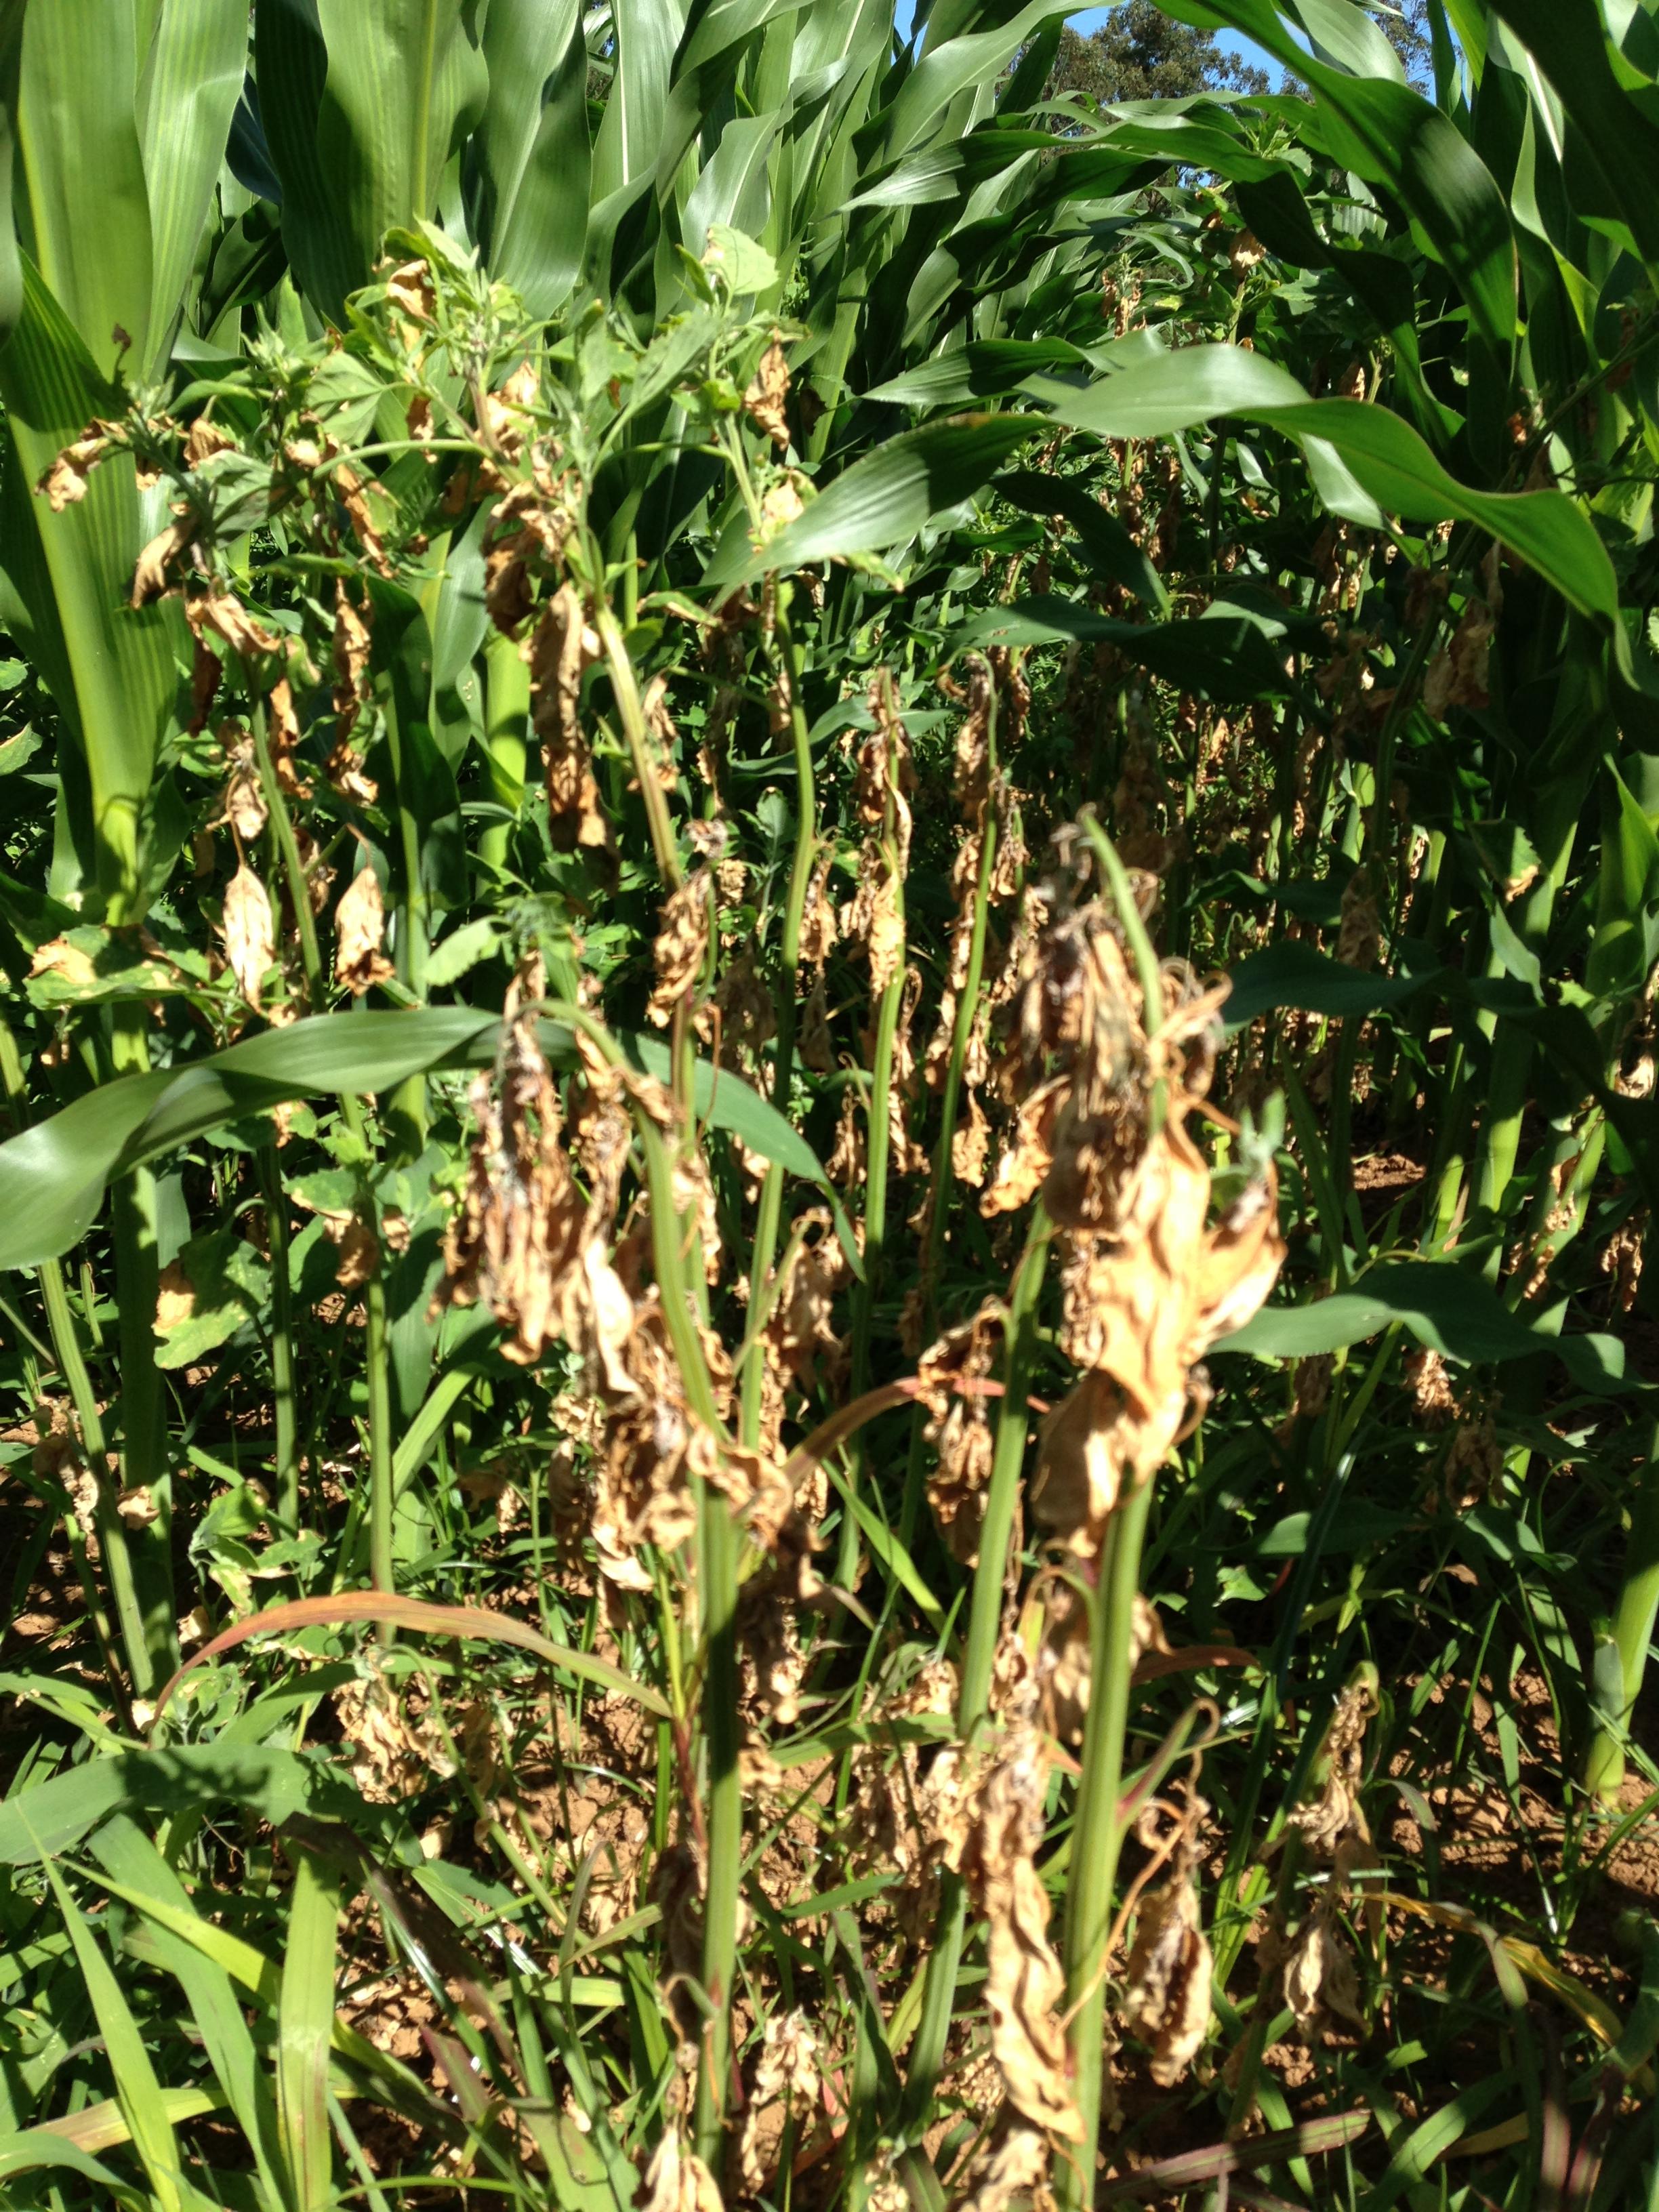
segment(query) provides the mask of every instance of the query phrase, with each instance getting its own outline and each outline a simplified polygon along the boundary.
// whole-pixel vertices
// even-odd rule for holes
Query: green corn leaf
[[[320,157],[317,134],[329,62],[314,0],[255,0],[255,60],[266,150],[282,186],[282,238],[295,283],[306,297],[337,314],[347,292],[363,281],[353,258],[350,240]]]
[[[0,1234],[0,1267],[33,1265],[76,1241],[96,1216],[103,1190],[114,1176],[218,1125],[293,1099],[320,1093],[370,1094],[451,1061],[472,1065],[491,1054],[499,1024],[463,1008],[317,1017],[252,1038],[180,1070],[128,1077],[101,1087],[0,1147],[0,1206],[13,1198],[22,1210]]]
[[[41,2126],[22,2130],[0,2143],[0,2183],[32,2173],[58,2172],[80,2175],[106,2193],[108,2201],[122,2207],[124,2212],[153,2212],[154,2200],[130,2185],[95,2157],[50,2127]]]
[[[914,536],[933,515],[973,495],[1013,452],[1042,430],[1041,417],[1008,415],[951,418],[902,434],[856,461],[759,553],[748,554],[746,546],[726,560],[722,546],[704,580],[712,591],[726,588],[763,574],[842,556],[888,550]]]
[[[246,1990],[267,2011],[276,2012],[282,2004],[283,1972],[258,1948],[223,1927],[190,1911],[181,1911],[151,1890],[129,1887],[113,1876],[92,1871],[106,1888],[142,1913],[152,1926],[169,1931]],[[330,2026],[333,2053],[357,2069],[379,2076],[394,2088],[406,2109],[411,2098],[416,2106],[431,2102],[420,2080],[390,2056],[382,2052],[337,2016]]]
[[[14,178],[18,150],[18,105],[21,41],[26,0],[0,0],[0,347],[4,344],[23,307],[23,280],[13,215],[15,188]]]
[[[447,1066],[484,1066],[494,1057],[501,1031],[498,1019],[463,1008],[430,1008],[311,1017],[174,1070],[131,1076],[106,1084],[0,1146],[0,1269],[33,1266],[70,1248],[91,1226],[110,1181],[218,1126],[295,1099],[321,1094],[373,1095],[391,1091],[407,1078]],[[827,1189],[827,1177],[814,1152],[787,1121],[738,1076],[700,1060],[696,1081],[698,1115],[740,1135],[749,1147]],[[623,1037],[624,1047],[651,1073],[666,1074],[665,1048],[655,1039]],[[568,1063],[575,1049],[568,1030],[549,1022],[541,1025],[542,1042],[551,1056]]]
[[[1596,894],[1595,921],[1584,971],[1586,988],[1595,996],[1624,996],[1640,990],[1653,964],[1654,914],[1659,904],[1659,842],[1651,823],[1622,780],[1608,768],[1616,791],[1617,817],[1611,834],[1604,838]]]
[[[475,11],[461,0],[317,0],[318,21],[328,54],[328,76],[318,118],[318,153],[326,174],[332,176],[355,264],[368,276],[388,229],[412,225],[435,214],[441,176],[453,144],[482,112],[488,86],[487,66],[476,39]]]
[[[1411,426],[1381,407],[1344,399],[1312,401],[1289,374],[1253,353],[1223,344],[1186,348],[1157,365],[1127,368],[1079,393],[1044,377],[1031,380],[1027,388],[1050,404],[1057,419],[1103,437],[1162,437],[1219,416],[1237,416],[1277,428],[1307,447],[1328,446],[1367,500],[1414,521],[1462,520],[1477,525],[1528,562],[1575,607],[1613,623],[1617,618],[1618,592],[1612,563],[1591,522],[1566,495],[1555,491],[1494,495],[1463,486],[1448,474]],[[811,521],[811,510],[790,531]]]
[[[872,389],[864,396],[873,400],[919,407],[960,406],[975,401],[1007,398],[1017,392],[1025,378],[1049,368],[1090,368],[1092,357],[1086,350],[1061,339],[970,340],[966,345],[924,361]]]
[[[148,360],[153,277],[150,211],[135,107],[138,60],[134,46],[134,9],[102,0],[53,0],[51,7],[29,7],[23,23],[18,112],[20,214],[27,224],[33,260],[101,374],[106,376],[124,349],[115,330],[125,330],[137,363]]]
[[[29,492],[63,447],[79,436],[91,417],[115,410],[116,398],[76,331],[33,266],[25,260],[24,310],[0,358],[0,386],[18,465],[15,480],[8,462],[7,509],[14,522],[13,540],[0,553],[37,638],[46,644],[42,672],[58,688],[58,703],[84,752],[90,782],[97,871],[111,920],[124,920],[141,901],[149,816],[155,800],[155,748],[169,721],[178,680],[169,635],[173,611],[156,606],[136,612],[125,605],[137,554],[147,535],[131,461],[108,459],[94,472],[83,499],[56,514]]]
[[[338,322],[347,293],[367,283],[388,229],[409,228],[435,215],[444,167],[455,144],[482,115],[488,89],[488,68],[477,40],[478,12],[461,0],[256,0],[256,46],[263,116],[269,148],[283,189],[283,234],[298,282],[316,309]]]
[[[52,2136],[83,2153],[94,2153],[131,2142],[132,2136],[119,2101],[106,2099],[54,2121],[45,2122],[30,2133]],[[160,2094],[169,2124],[173,2126],[211,2111],[222,2108],[225,2100],[213,2092],[191,2087],[164,2088]],[[6,2171],[0,2164],[0,2177]]]
[[[679,166],[763,29],[772,21],[797,12],[802,0],[714,0],[700,10],[675,58],[672,83],[665,105],[655,158],[656,187],[659,198],[666,200],[672,193]],[[733,127],[728,124],[720,145]]]
[[[1162,580],[1146,552],[1089,487],[1080,481],[1034,470],[1016,470],[994,478],[993,488],[1012,504],[1030,514],[1059,516],[1073,526],[1089,564],[1100,574],[1117,581],[1164,613],[1168,611],[1168,595]]]
[[[870,125],[873,150],[882,161],[892,161],[909,151],[931,130],[939,127],[954,101],[964,92],[988,88],[1024,42],[1068,10],[1049,0],[1031,0],[994,27],[936,41],[930,38],[926,56],[902,83],[891,104]]]
[[[1276,648],[1275,626],[1260,617],[1217,601],[1198,618],[1161,623],[1136,624],[1099,615],[1087,605],[1047,595],[982,613],[951,635],[952,653],[981,647],[1046,644],[1075,641],[1110,643],[1129,659],[1195,694],[1224,702],[1281,696],[1290,689],[1282,646]]]
[[[579,274],[587,213],[592,161],[586,97],[588,58],[579,0],[492,0],[483,33],[490,97],[474,142],[483,177],[479,236],[492,274],[515,288],[534,315],[549,315],[566,299]]]
[[[588,253],[600,274],[620,215],[654,179],[665,130],[674,58],[684,28],[685,11],[678,0],[634,0],[615,11],[615,76],[593,149]]]
[[[1167,12],[1206,28],[1230,27],[1252,39],[1311,88],[1316,104],[1312,123],[1331,158],[1388,191],[1405,209],[1457,283],[1478,330],[1491,345],[1507,355],[1516,332],[1516,266],[1508,206],[1492,174],[1450,118],[1398,79],[1396,62],[1386,75],[1351,75],[1308,55],[1268,0],[1174,0]]]
[[[142,57],[137,106],[143,166],[151,216],[153,285],[150,304],[149,374],[158,376],[163,368],[221,171],[233,115],[244,82],[248,31],[248,0],[162,0],[147,55]]]
[[[1621,82],[1610,54],[1604,17],[1591,0],[1493,0],[1494,12],[1530,52],[1574,125],[1571,149],[1576,201],[1583,214],[1590,211],[1582,186],[1594,179],[1601,210],[1622,217],[1650,269],[1659,262],[1659,122]]]
[[[334,1965],[341,1896],[341,1875],[332,1864],[307,1849],[293,1850],[295,1877],[289,1900],[288,1937],[277,2013],[276,2096],[279,2128],[296,2212],[326,2212],[332,2201],[332,2142],[328,2108],[328,2063],[334,2019]]]
[[[1248,957],[1231,972],[1230,994],[1222,1009],[1222,1019],[1231,1032],[1243,1027],[1263,1013],[1277,1008],[1292,1008],[1335,1018],[1369,1014],[1404,1002],[1438,977],[1438,973],[1389,975],[1357,969],[1300,940],[1287,940]]]

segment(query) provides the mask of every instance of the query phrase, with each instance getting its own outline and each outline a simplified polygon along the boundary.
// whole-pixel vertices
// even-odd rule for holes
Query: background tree
[[[1211,89],[1259,93],[1270,89],[1267,73],[1221,47],[1214,34],[1174,21],[1149,0],[1126,0],[1097,30],[1085,36],[1068,27],[1062,32],[1050,93],[1082,93],[1102,105],[1128,100],[1181,97]]]

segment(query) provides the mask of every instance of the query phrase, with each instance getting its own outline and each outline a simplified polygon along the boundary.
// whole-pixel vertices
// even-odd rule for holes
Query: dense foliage
[[[1618,2208],[1656,2193],[1656,1768],[1640,1702],[1659,1593],[1659,1440],[1643,1262],[1658,1176],[1652,991],[1659,947],[1659,664],[1655,661],[1659,38],[1646,11],[1429,0],[1425,84],[1350,0],[1185,3],[1165,53],[1246,36],[1288,83],[1066,86],[1059,14],[941,0],[901,34],[887,2],[0,0],[4,169],[0,766],[3,1521],[9,1572],[0,1840],[0,2192],[21,2208],[625,2207],[1184,2204]]]

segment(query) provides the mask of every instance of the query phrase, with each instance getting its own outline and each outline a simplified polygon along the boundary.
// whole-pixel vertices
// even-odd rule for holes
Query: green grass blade
[[[274,2099],[228,1972],[200,1942],[189,1941],[177,1931],[179,1920],[201,1921],[179,1878],[143,1831],[127,1815],[118,1815],[99,1828],[91,1846],[108,1875],[122,1882],[125,1899],[147,1915],[156,1954],[185,1993],[214,2073],[252,2150],[258,2172],[274,2206],[284,2201],[276,2175],[278,2140]]]
[[[183,2172],[171,2118],[143,2038],[109,1962],[76,1902],[48,1856],[40,1856],[58,1902],[105,2045],[122,2112],[161,2212],[185,2212],[197,2199]]]
[[[334,1968],[337,1927],[340,1906],[340,1881],[336,1869],[307,1850],[296,1850],[289,1910],[289,1934],[279,2002],[276,2077],[278,2118],[296,2212],[326,2212],[331,2202],[332,2140],[328,2112],[328,2060],[334,2021]]]

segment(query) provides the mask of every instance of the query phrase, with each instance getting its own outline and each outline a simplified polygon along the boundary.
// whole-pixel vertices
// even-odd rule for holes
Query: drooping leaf
[[[18,1866],[33,1861],[41,1850],[58,1855],[72,1849],[95,1826],[124,1806],[168,1812],[232,1805],[275,1826],[297,1812],[349,1808],[351,1793],[331,1786],[325,1765],[294,1752],[273,1747],[210,1742],[179,1745],[159,1752],[133,1748],[103,1753],[0,1801],[0,1865]]]
[[[293,1100],[323,1094],[374,1095],[388,1091],[410,1077],[447,1066],[482,1066],[495,1057],[500,1020],[460,1007],[319,1015],[252,1038],[179,1069],[125,1077],[101,1086],[0,1146],[0,1270],[33,1266],[70,1248],[91,1226],[110,1181],[210,1130]],[[740,1077],[700,1060],[696,1078],[698,1114],[740,1135],[750,1149],[826,1188],[824,1170],[800,1134]],[[651,1073],[667,1074],[665,1049],[657,1039],[624,1037],[623,1043]],[[575,1057],[571,1034],[556,1023],[542,1024],[543,1048],[565,1065]]]
[[[1041,377],[1027,386],[1050,405],[1056,419],[1103,437],[1161,437],[1224,415],[1239,416],[1277,428],[1304,444],[1330,447],[1367,498],[1381,508],[1419,522],[1463,520],[1486,531],[1535,568],[1573,606],[1612,623],[1617,619],[1618,590],[1611,561],[1590,520],[1559,490],[1496,495],[1462,485],[1445,471],[1413,428],[1385,408],[1347,399],[1310,400],[1290,374],[1254,353],[1223,344],[1183,349],[1157,366],[1127,368],[1081,392]]]
[[[1091,489],[1078,480],[1035,470],[1015,470],[994,478],[994,488],[1013,504],[1031,514],[1056,515],[1071,523],[1088,562],[1096,572],[1126,586],[1162,613],[1168,611],[1168,593],[1148,556]]]
[[[719,560],[704,580],[711,589],[737,584],[769,570],[781,570],[849,555],[886,550],[913,537],[933,516],[974,495],[1008,457],[1043,428],[1041,417],[1004,415],[951,418],[902,434],[854,462],[757,554],[745,548],[731,562],[729,575]]]
[[[1332,159],[1387,191],[1405,207],[1453,276],[1468,304],[1473,322],[1488,344],[1507,355],[1516,332],[1516,274],[1514,246],[1507,204],[1491,173],[1450,118],[1401,81],[1393,68],[1386,75],[1355,74],[1308,55],[1269,0],[1174,0],[1168,11],[1185,22],[1243,32],[1310,87],[1317,129]],[[1352,37],[1364,39],[1358,23]]]
[[[980,614],[951,635],[952,652],[993,645],[1014,646],[1073,641],[1111,643],[1124,657],[1200,696],[1226,702],[1283,696],[1289,687],[1283,647],[1276,647],[1272,623],[1218,600],[1196,619],[1139,624],[1100,615],[1088,605],[1046,594]]]
[[[1333,1351],[1376,1335],[1399,1322],[1420,1343],[1449,1358],[1471,1364],[1558,1357],[1583,1389],[1613,1395],[1636,1387],[1626,1379],[1625,1349],[1618,1338],[1592,1334],[1562,1337],[1532,1327],[1507,1309],[1495,1291],[1467,1267],[1447,1261],[1388,1262],[1369,1270],[1352,1288],[1297,1308],[1266,1307],[1240,1330],[1218,1342],[1217,1349],[1252,1352],[1261,1357],[1297,1358]]]
[[[165,1686],[156,1701],[157,1718],[183,1680],[196,1668],[260,1633],[296,1630],[308,1626],[384,1621],[408,1630],[443,1637],[498,1642],[527,1651],[578,1679],[595,1683],[666,1718],[671,1708],[655,1690],[590,1653],[553,1643],[535,1628],[513,1616],[465,1607],[431,1604],[384,1591],[302,1599],[267,1607],[221,1632],[190,1657]]]
[[[1231,1031],[1243,1027],[1261,1014],[1282,1006],[1335,1018],[1364,1015],[1405,1002],[1435,978],[1433,975],[1376,973],[1351,967],[1299,940],[1286,940],[1247,957],[1231,974],[1231,990],[1222,1010],[1223,1021]]]

